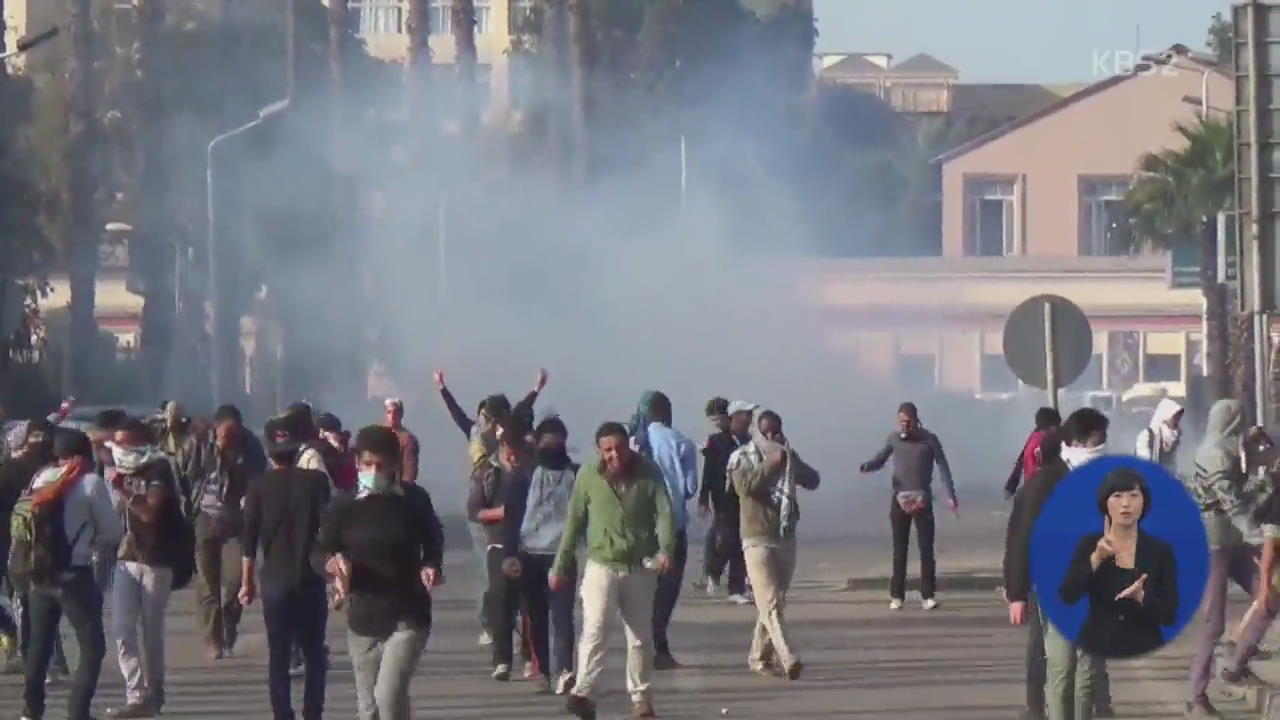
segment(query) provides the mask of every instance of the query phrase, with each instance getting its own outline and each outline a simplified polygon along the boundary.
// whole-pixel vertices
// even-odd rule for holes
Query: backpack
[[[9,577],[16,590],[21,593],[29,592],[33,588],[51,588],[57,586],[63,574],[70,568],[71,548],[87,528],[88,523],[78,529],[74,540],[68,542],[64,524],[64,499],[60,498],[37,508],[33,503],[33,495],[29,487],[14,507],[10,523],[11,539],[9,562]]]

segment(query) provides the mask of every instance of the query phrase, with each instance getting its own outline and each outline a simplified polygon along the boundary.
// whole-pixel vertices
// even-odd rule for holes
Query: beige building
[[[1090,317],[1095,333],[1093,362],[1075,389],[1120,393],[1140,382],[1184,383],[1202,368],[1202,301],[1199,289],[1170,289],[1167,254],[1133,249],[1122,214],[1122,199],[1142,155],[1180,143],[1174,123],[1196,123],[1203,82],[1208,88],[1211,108],[1232,108],[1234,97],[1231,76],[1196,57],[1181,56],[1169,67],[1144,68],[1103,80],[942,155],[943,257],[926,259],[847,261],[829,264],[813,290],[814,299],[831,316],[832,339],[881,376],[894,377],[905,384],[976,393],[1004,393],[1019,390],[1002,357],[1004,318],[1020,301],[1040,293],[1057,293],[1077,302]]]

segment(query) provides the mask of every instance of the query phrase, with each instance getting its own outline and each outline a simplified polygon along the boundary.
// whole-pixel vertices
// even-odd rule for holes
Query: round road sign
[[[1011,370],[1023,383],[1039,389],[1048,389],[1045,340],[1045,304],[1052,306],[1055,383],[1058,388],[1066,387],[1079,378],[1088,365],[1093,353],[1093,338],[1090,323],[1080,308],[1068,299],[1055,295],[1046,294],[1032,297],[1018,305],[1008,317],[1004,326],[1003,345],[1004,357]]]

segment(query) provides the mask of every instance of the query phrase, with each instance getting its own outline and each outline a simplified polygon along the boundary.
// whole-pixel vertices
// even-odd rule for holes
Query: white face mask
[[[1106,443],[1092,447],[1064,446],[1061,450],[1061,456],[1063,460],[1071,469],[1075,469],[1106,454]]]
[[[111,452],[114,466],[122,473],[131,474],[137,471],[141,466],[155,457],[159,453],[154,446],[125,446],[112,442],[106,444]]]

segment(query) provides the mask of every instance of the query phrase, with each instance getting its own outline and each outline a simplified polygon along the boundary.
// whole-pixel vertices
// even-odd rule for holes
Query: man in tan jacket
[[[787,636],[784,617],[786,598],[796,566],[796,529],[799,518],[797,487],[815,490],[820,482],[819,474],[794,452],[782,432],[782,420],[776,412],[763,411],[758,418],[758,435],[731,455],[728,467],[729,480],[741,501],[741,535],[747,570],[753,588],[758,614],[747,664],[755,672],[768,676],[781,673],[792,680],[800,678],[803,666]]]

